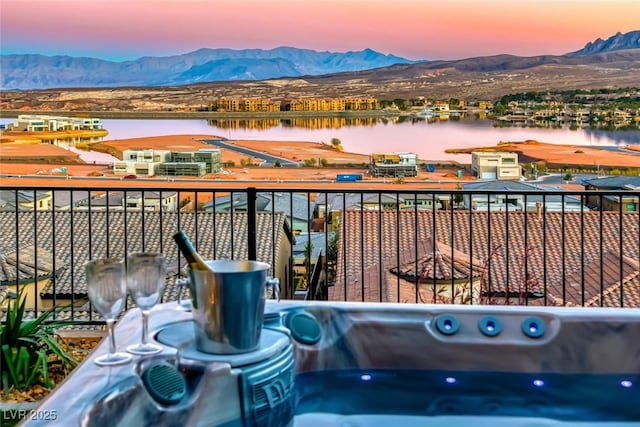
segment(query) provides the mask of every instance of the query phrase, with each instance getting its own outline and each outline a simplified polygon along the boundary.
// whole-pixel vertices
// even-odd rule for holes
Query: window
[[[505,164],[515,164],[515,158],[510,157],[512,158],[502,158],[502,163]]]

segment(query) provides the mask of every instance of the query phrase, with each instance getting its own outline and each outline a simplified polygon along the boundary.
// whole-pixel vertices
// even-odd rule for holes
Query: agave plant
[[[34,319],[24,319],[26,298],[21,290],[7,309],[6,320],[0,326],[0,339],[2,356],[0,370],[3,390],[6,396],[12,388],[23,390],[41,382],[43,386],[49,388],[53,387],[49,377],[49,366],[51,362],[60,363],[67,369],[72,369],[78,362],[61,347],[56,332],[57,328],[68,323],[61,321],[46,322],[56,311],[55,307],[44,312]]]

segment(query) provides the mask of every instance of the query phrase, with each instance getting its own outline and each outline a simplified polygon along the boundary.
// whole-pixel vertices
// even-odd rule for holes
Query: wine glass
[[[166,277],[166,268],[164,254],[156,253],[139,252],[131,255],[127,258],[127,285],[130,294],[133,299],[142,312],[142,342],[127,347],[127,351],[134,354],[143,355],[153,354],[162,351],[162,347],[154,343],[148,342],[148,323],[149,311],[159,300],[164,288]]]
[[[178,291],[177,304],[178,310],[185,311],[191,311],[192,309],[190,301],[186,300],[183,301],[182,296],[184,292],[184,288],[190,286],[190,279],[185,277],[180,277],[175,280],[176,287],[178,287]]]
[[[123,258],[104,258],[89,261],[85,266],[88,295],[93,307],[105,318],[109,336],[109,353],[98,357],[94,361],[97,365],[104,366],[123,364],[129,362],[133,357],[129,354],[116,351],[114,327],[116,317],[123,309],[126,296],[126,268]]]

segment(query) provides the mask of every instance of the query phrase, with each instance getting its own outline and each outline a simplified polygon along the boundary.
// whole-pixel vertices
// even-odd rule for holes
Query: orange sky
[[[144,55],[159,56],[184,53],[200,48],[270,48],[285,46],[334,51],[361,50],[367,48],[413,59],[454,59],[504,53],[520,55],[561,54],[580,49],[589,41],[640,29],[640,0],[307,0],[0,0],[0,49],[3,54],[18,53],[66,54],[74,56],[92,56],[115,60],[134,59]]]

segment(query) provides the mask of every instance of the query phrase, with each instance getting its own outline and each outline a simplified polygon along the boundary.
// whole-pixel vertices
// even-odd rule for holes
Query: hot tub
[[[108,368],[96,366],[91,359],[109,349],[103,342],[81,366],[39,406],[38,411],[60,414],[53,424],[63,425],[256,426],[466,426],[623,426],[640,425],[640,313],[634,309],[550,308],[390,304],[277,302],[268,301],[259,349],[238,355],[203,354],[194,348],[193,320],[190,312],[181,311],[174,302],[157,306],[150,315],[150,329],[155,340],[165,346],[161,355],[134,358],[133,363]],[[139,340],[140,311],[131,309],[116,326],[116,341],[121,349]],[[52,424],[50,420],[28,420],[26,424]]]

